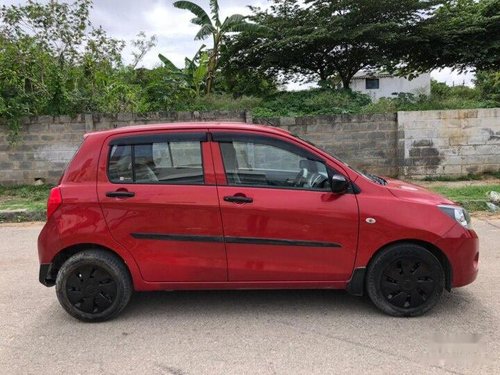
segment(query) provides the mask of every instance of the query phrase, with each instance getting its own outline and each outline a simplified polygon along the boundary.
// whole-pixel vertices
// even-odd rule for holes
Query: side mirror
[[[330,183],[331,191],[336,194],[342,194],[346,192],[349,186],[349,182],[347,180],[343,175],[339,174],[334,174],[330,179]]]

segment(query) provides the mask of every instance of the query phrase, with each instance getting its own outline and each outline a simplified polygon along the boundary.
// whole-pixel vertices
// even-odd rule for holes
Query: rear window
[[[111,146],[108,167],[108,176],[110,181],[114,183],[136,183],[159,184],[204,184],[201,141],[180,141],[166,141],[136,144],[116,144]]]

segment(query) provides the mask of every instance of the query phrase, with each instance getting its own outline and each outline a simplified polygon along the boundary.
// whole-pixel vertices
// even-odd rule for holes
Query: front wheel
[[[390,247],[377,254],[368,267],[366,281],[366,289],[371,300],[379,309],[392,316],[418,316],[424,314],[435,306],[443,292],[445,279],[443,268],[440,262],[433,254],[423,247],[412,244],[400,244]]]
[[[119,258],[113,254],[102,250],[94,249],[83,251],[72,256],[63,264],[57,276],[56,283],[56,291],[59,302],[68,313],[79,320],[90,322],[104,321],[112,318],[119,314],[129,302],[132,292],[132,285],[127,268]]]

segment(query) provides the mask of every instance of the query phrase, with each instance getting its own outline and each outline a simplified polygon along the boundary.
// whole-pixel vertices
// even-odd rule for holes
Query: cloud
[[[471,72],[460,73],[449,68],[443,68],[445,69],[431,71],[431,75],[432,79],[434,79],[439,82],[445,82],[446,84],[455,86],[460,85],[465,85],[470,87],[474,86],[474,82],[475,74]]]
[[[143,11],[143,16],[147,23],[149,29],[155,32],[157,36],[172,39],[179,37],[191,36],[191,39],[196,34],[198,27],[189,22],[193,17],[190,12],[174,8],[173,6],[160,2],[156,2],[152,7]]]

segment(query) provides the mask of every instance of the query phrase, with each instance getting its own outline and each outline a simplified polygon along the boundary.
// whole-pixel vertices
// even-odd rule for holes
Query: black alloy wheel
[[[61,305],[69,314],[78,319],[88,322],[96,322],[108,320],[116,316],[123,310],[130,300],[133,290],[130,274],[124,262],[116,255],[108,251],[99,249],[89,249],[77,253],[64,262],[57,275],[56,284],[56,294]]]
[[[380,287],[384,296],[390,304],[400,308],[415,308],[421,305],[432,296],[435,289],[435,283],[439,276],[428,264],[418,259],[410,259],[406,258],[391,263],[384,271],[382,275]]]
[[[419,316],[432,309],[437,303],[444,289],[445,279],[443,266],[436,256],[427,249],[419,245],[410,243],[402,243],[387,247],[376,254],[370,262],[368,267],[365,281],[367,293],[374,304],[381,310],[389,315],[401,317]]]
[[[104,269],[95,265],[85,265],[74,270],[68,278],[66,285],[66,290],[69,301],[75,308],[83,312],[92,314],[101,313],[110,307],[116,299],[117,293],[117,284],[111,275]]]

